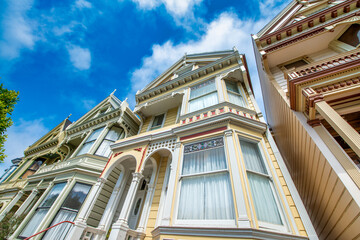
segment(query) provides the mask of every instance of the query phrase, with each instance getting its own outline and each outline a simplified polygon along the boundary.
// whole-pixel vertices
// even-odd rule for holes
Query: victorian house
[[[140,121],[130,109],[126,101],[121,101],[112,94],[74,123],[66,119],[35,143],[25,150],[23,159],[17,169],[0,186],[0,200],[3,205],[0,215],[1,220],[7,214],[12,212],[17,216],[24,215],[25,217],[10,239],[24,239],[60,222],[69,221],[31,238],[32,239],[65,239],[72,226],[69,222],[73,222],[78,216],[79,210],[83,208],[84,201],[89,198],[88,194],[93,185],[98,184],[99,177],[105,166],[111,153],[110,145],[119,139],[134,135],[138,132]]]
[[[289,171],[320,239],[359,239],[360,213],[360,83],[360,12],[360,1],[309,1],[293,1],[277,16],[253,37],[253,42],[265,106],[267,120]]]
[[[97,182],[90,190],[75,220],[75,225],[67,235],[67,239],[109,239],[114,240],[157,239],[207,239],[317,239],[311,223],[283,160],[255,102],[244,56],[235,50],[186,55],[180,59],[167,70],[136,94],[136,106],[134,112],[142,119],[138,134],[122,138],[111,145],[112,153]],[[75,128],[69,127],[69,134]]]

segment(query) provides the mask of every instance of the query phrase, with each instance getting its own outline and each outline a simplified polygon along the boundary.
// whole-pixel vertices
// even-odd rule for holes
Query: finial
[[[66,119],[70,119],[68,118],[73,114],[70,113]]]
[[[110,94],[111,96],[114,95],[117,89],[113,89],[115,90]]]
[[[237,49],[234,45],[233,47],[233,50],[234,52],[238,50]]]

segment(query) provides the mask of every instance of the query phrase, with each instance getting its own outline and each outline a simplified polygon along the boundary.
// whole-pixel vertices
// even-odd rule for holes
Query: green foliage
[[[7,136],[5,133],[7,128],[9,128],[13,123],[11,117],[10,117],[16,103],[17,103],[18,99],[19,92],[17,92],[13,90],[9,90],[3,87],[3,84],[0,84],[0,162],[3,162],[6,156],[4,153],[5,149],[4,148],[4,144],[6,140]]]
[[[25,214],[22,215],[17,217],[14,216],[14,213],[8,213],[3,219],[0,223],[0,239],[6,239],[11,236],[19,225],[23,220],[25,218]]]

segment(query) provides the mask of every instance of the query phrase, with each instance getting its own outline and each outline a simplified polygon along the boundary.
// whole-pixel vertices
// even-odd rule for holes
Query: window
[[[98,155],[106,157],[109,157],[111,153],[110,145],[119,139],[124,137],[125,133],[123,129],[118,127],[112,127],[109,131],[100,145],[97,150],[95,154]]]
[[[244,107],[246,106],[245,101],[242,95],[236,82],[228,81],[226,81],[226,87],[228,95],[229,100],[230,102],[240,106]]]
[[[218,99],[217,92],[214,79],[209,81],[205,82],[191,88],[190,91],[189,108],[189,112],[197,111],[198,110],[214,105],[218,103]]]
[[[308,64],[305,60],[301,59],[300,60],[290,63],[284,65],[284,67],[288,70],[292,69],[293,68],[298,68],[307,64]]]
[[[23,239],[29,237],[35,233],[36,229],[44,218],[55,201],[61,192],[65,185],[65,183],[57,183],[59,184],[55,184],[42,202],[36,210],[34,214],[21,233],[20,232],[19,238]]]
[[[93,145],[96,140],[97,139],[104,128],[103,126],[103,128],[99,128],[93,131],[90,136],[86,139],[85,143],[82,145],[80,150],[77,154],[77,156],[83,154],[88,153],[90,149]]]
[[[188,145],[185,146],[181,176],[181,187],[180,194],[177,217],[178,220],[218,220],[231,220],[235,219],[232,192],[226,160],[224,149],[223,137]]]
[[[283,225],[283,224],[275,196],[274,195],[272,186],[272,182],[268,173],[262,156],[259,149],[258,144],[246,141],[240,139],[240,143],[245,163],[248,178],[257,218],[261,222],[270,223],[272,224]]]
[[[54,219],[50,225],[51,226],[63,221],[74,221],[76,216],[82,205],[91,187],[91,185],[84,184],[80,183],[76,183],[75,185],[63,203],[60,209]],[[47,231],[47,232],[43,239],[60,240],[64,239],[69,231],[72,225],[65,223],[67,224],[62,224],[55,227]]]
[[[360,43],[360,25],[358,24],[353,24],[342,34],[338,40],[345,43],[350,45],[354,47],[357,47]]]
[[[163,114],[155,116],[152,122],[150,130],[152,130],[157,129],[162,127],[165,117],[165,114]]]

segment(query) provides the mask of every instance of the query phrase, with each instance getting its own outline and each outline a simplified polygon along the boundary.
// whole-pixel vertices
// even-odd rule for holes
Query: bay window
[[[283,225],[280,213],[272,185],[272,181],[270,176],[266,168],[265,163],[259,148],[258,144],[240,139],[240,143],[243,156],[245,163],[246,171],[249,182],[252,197],[257,218],[261,222],[279,225]]]
[[[246,107],[245,101],[243,96],[242,95],[240,90],[236,82],[229,81],[225,81],[227,91],[229,102],[230,102],[243,107]]]
[[[22,231],[19,236],[19,238],[23,239],[29,237],[34,234],[37,228],[41,222],[45,217],[51,207],[61,192],[64,187],[66,183],[64,182],[65,183],[61,183],[55,184],[45,198],[37,208],[34,214],[30,220]]]
[[[52,222],[49,226],[52,226],[63,221],[74,221],[76,216],[82,205],[91,187],[91,185],[79,183],[76,183],[71,191],[63,203],[60,209]],[[43,239],[56,240],[61,240],[65,238],[70,229],[72,225],[68,223],[64,223],[48,230]]]
[[[217,90],[215,84],[215,80],[213,79],[190,88],[189,108],[188,109],[189,113],[190,112],[196,111],[216,104],[218,103],[218,99]]]
[[[96,140],[97,139],[104,128],[104,127],[96,129],[91,133],[91,134],[86,140],[84,144],[81,147],[81,148],[77,154],[77,156],[88,153],[91,147],[92,147]]]
[[[184,146],[184,153],[181,176],[181,185],[177,216],[177,220],[231,220],[235,219],[232,191],[224,148],[223,137]]]
[[[121,128],[113,126],[106,135],[102,142],[99,146],[95,153],[97,155],[103,156],[105,157],[109,157],[111,153],[110,145],[121,138],[123,138],[125,134],[124,130]]]

